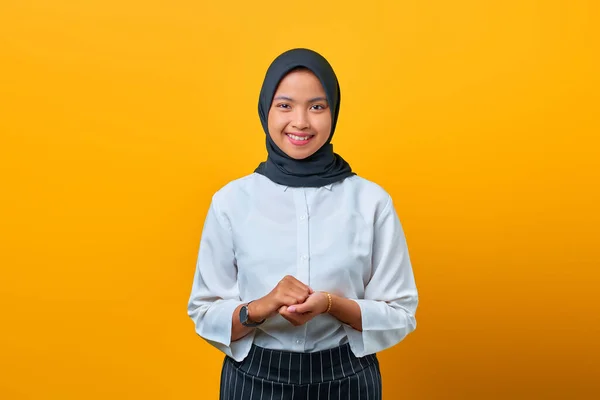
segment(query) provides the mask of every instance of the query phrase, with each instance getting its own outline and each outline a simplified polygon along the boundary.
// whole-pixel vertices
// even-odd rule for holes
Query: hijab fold
[[[355,174],[348,163],[339,155],[334,152],[331,142],[335,129],[339,112],[341,96],[339,84],[333,68],[324,57],[312,50],[299,48],[287,51],[277,57],[271,64],[267,71],[260,93],[258,108],[260,120],[266,136],[267,160],[259,164],[255,172],[265,176],[274,182],[283,185],[293,187],[322,187],[340,181]],[[316,75],[324,88],[332,115],[332,126],[330,135],[326,143],[313,154],[307,158],[298,160],[289,156],[274,143],[268,131],[268,114],[271,107],[274,95],[280,82],[289,72],[298,67],[306,68]]]

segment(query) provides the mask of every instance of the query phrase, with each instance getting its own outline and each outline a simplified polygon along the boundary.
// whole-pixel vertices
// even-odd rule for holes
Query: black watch
[[[255,327],[261,325],[265,320],[258,322],[251,322],[249,319],[248,305],[252,302],[249,302],[241,307],[239,314],[240,321],[243,326],[250,327]]]

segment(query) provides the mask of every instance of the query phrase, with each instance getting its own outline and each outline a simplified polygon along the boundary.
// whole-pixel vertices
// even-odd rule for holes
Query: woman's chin
[[[298,160],[306,159],[307,158],[314,154],[316,150],[311,148],[313,147],[312,146],[304,148],[300,148],[287,146],[284,150],[287,155],[292,158]]]

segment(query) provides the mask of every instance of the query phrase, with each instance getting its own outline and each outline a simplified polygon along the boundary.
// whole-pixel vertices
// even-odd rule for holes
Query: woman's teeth
[[[289,137],[295,140],[304,141],[309,139],[313,136],[305,136],[303,137],[290,134],[288,134]]]

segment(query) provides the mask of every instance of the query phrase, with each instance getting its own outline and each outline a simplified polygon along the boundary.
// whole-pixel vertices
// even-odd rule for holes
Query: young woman
[[[390,196],[379,186],[353,173],[349,164],[333,151],[332,141],[340,106],[340,90],[334,70],[320,54],[307,49],[292,49],[276,58],[267,71],[259,98],[259,114],[266,137],[268,157],[253,173],[231,182],[214,194],[204,225],[188,311],[198,334],[225,354],[221,378],[220,399],[380,399],[382,395],[381,378],[376,353],[397,344],[416,328],[415,314],[418,296],[404,233]]]

